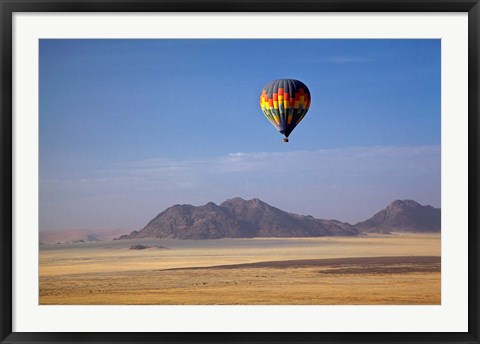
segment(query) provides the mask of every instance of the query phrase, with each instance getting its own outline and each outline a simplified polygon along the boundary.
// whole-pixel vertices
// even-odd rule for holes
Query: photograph
[[[217,39],[199,38],[151,39],[43,38],[38,40],[38,209],[38,305],[442,305],[441,255],[442,137],[442,39]]]

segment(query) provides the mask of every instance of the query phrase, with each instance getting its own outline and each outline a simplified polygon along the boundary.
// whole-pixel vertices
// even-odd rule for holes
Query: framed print
[[[478,1],[457,2],[325,1],[301,2],[169,2],[161,0],[148,2],[33,2],[1,1],[2,126],[1,343],[34,342],[384,342],[479,342],[478,331],[478,82]]]

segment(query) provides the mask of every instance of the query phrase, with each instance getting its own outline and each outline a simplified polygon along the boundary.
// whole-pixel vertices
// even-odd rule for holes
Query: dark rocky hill
[[[377,213],[371,218],[365,221],[357,223],[355,226],[359,231],[366,232],[376,232],[381,233],[394,232],[440,232],[441,226],[441,209],[430,206],[431,205],[424,206],[412,200],[396,200],[384,209]]]
[[[258,199],[246,200],[237,197],[226,201],[219,205],[211,202],[201,206],[183,205],[175,205],[160,213],[153,219],[140,231],[134,231],[128,235],[123,235],[118,239],[148,238],[146,237],[161,238],[200,239],[235,238],[266,237],[306,237],[329,236],[347,236],[358,235],[358,231],[352,225],[334,220],[323,220],[307,216],[299,215],[286,212],[265,203]]]

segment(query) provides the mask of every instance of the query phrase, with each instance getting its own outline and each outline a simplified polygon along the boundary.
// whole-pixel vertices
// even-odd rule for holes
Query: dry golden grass
[[[440,304],[440,265],[438,259],[431,261],[395,261],[352,261],[347,264],[336,264],[288,265],[280,267],[272,263],[262,266],[240,265],[236,267],[202,268],[223,265],[262,262],[350,257],[413,256],[440,256],[440,235],[397,235],[393,236],[372,236],[351,238],[253,239],[234,239],[184,242],[162,240],[155,243],[172,248],[167,250],[153,248],[141,251],[129,250],[128,246],[138,242],[115,243],[115,248],[104,244],[86,245],[79,244],[66,247],[42,248],[40,255],[40,304],[266,304]]]

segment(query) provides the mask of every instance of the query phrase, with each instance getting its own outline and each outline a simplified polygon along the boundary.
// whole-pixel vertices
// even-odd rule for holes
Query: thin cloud
[[[401,176],[434,173],[438,173],[440,165],[440,146],[415,146],[411,147],[385,146],[355,147],[319,150],[315,151],[269,152],[233,152],[224,156],[188,159],[167,159],[163,158],[124,162],[115,164],[106,169],[99,171],[93,176],[85,176],[77,181],[83,185],[88,184],[100,184],[153,183],[159,186],[177,187],[183,189],[195,187],[198,183],[213,182],[219,178],[233,178],[237,175],[255,177],[268,176],[272,182],[286,176],[299,175],[321,178],[322,179],[361,176],[384,175]],[[55,181],[46,179],[40,182],[51,185]]]

